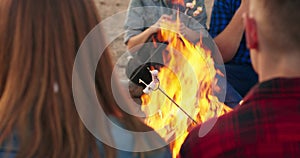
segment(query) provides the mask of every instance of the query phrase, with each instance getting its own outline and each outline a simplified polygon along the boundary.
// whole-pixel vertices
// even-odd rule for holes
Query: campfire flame
[[[172,0],[171,3],[172,4],[178,4],[182,6],[185,6],[184,2],[185,4],[184,0]]]
[[[196,45],[188,41],[182,35],[178,33],[180,22],[178,17],[175,22],[164,23],[161,27],[162,28],[159,34],[159,40],[163,42],[167,41],[169,43],[164,54],[164,66],[159,71],[158,77],[160,81],[159,87],[179,105],[199,124],[204,122],[211,118],[219,116],[232,110],[219,101],[217,97],[213,95],[213,87],[216,86],[217,79],[215,77],[217,70],[215,69],[213,60],[211,56],[211,51],[203,47],[201,41]],[[166,141],[171,143],[170,145],[172,150],[173,158],[177,157],[182,144],[192,127],[197,125],[164,95],[158,91],[154,91],[150,94],[146,94],[141,97],[142,101],[142,109],[148,117],[144,120],[146,124],[155,129]]]

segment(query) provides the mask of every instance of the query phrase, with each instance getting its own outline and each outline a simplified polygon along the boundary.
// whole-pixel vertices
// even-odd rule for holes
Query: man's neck
[[[266,57],[266,60],[262,60],[260,64],[259,81],[262,82],[276,78],[300,78],[300,71],[299,67],[300,63],[300,58],[295,56],[292,57],[280,58],[276,61],[271,60]]]

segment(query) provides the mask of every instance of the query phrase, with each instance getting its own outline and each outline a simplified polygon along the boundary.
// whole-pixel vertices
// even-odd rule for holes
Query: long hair
[[[79,158],[86,157],[92,154],[96,157],[100,157],[97,149],[96,140],[85,127],[79,117],[75,107],[72,95],[72,70],[77,50],[81,43],[90,30],[100,22],[99,14],[93,0],[0,0],[0,64],[0,145],[14,133],[18,137],[19,147],[16,157],[66,157]],[[151,130],[138,119],[124,112],[117,107],[110,89],[110,79],[112,71],[112,65],[109,52],[106,50],[98,65],[96,77],[96,87],[99,98],[106,106],[103,106],[104,111],[119,118],[124,121],[125,125],[130,129],[134,129],[144,131]],[[115,157],[115,149],[104,145],[106,157]]]

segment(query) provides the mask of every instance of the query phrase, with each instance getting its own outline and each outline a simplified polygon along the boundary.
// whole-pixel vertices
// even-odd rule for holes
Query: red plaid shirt
[[[180,153],[182,158],[186,158],[205,157],[209,158],[216,157],[244,157],[300,157],[300,78],[296,79],[276,79],[256,85],[248,94],[244,99],[244,103],[232,112],[220,117],[210,131],[203,137],[199,137],[199,129],[206,128],[213,121],[209,121],[193,129],[182,146]]]

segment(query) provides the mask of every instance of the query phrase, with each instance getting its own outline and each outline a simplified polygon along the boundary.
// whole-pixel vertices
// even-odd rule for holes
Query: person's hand
[[[165,15],[162,15],[158,21],[150,27],[151,32],[154,33],[158,33],[156,32],[160,31],[161,25],[161,23],[163,23],[167,21],[171,21],[172,17],[169,15],[163,14]]]
[[[249,6],[250,0],[242,0],[240,6],[237,11],[236,13],[240,18],[241,21],[243,21],[243,17],[246,12],[247,14],[249,10]],[[244,27],[245,27],[245,25],[241,25]],[[244,24],[243,22],[242,24]]]
[[[183,23],[181,23],[179,29],[179,33],[184,37],[191,42],[196,42],[198,41],[200,37],[200,33],[193,30],[188,27]]]
[[[242,0],[241,2],[240,9],[244,12],[248,12],[249,8],[249,4],[250,0]]]

